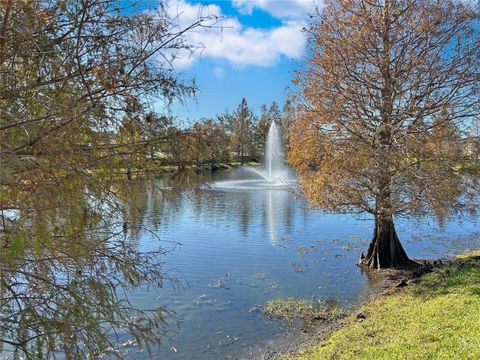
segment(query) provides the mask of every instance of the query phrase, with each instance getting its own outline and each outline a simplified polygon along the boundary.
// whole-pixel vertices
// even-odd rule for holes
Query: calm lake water
[[[328,214],[309,208],[303,200],[296,198],[289,190],[275,189],[271,190],[237,189],[219,190],[205,188],[197,191],[185,191],[171,199],[165,199],[160,192],[146,194],[148,205],[143,221],[153,229],[153,234],[145,231],[140,237],[139,246],[145,250],[162,246],[172,250],[160,260],[169,274],[180,279],[183,286],[175,291],[167,282],[163,289],[140,289],[131,296],[135,304],[147,308],[163,306],[176,311],[176,318],[169,321],[170,332],[161,348],[152,348],[154,359],[213,359],[246,358],[286,331],[277,321],[268,321],[261,313],[249,311],[252,307],[277,297],[315,297],[338,300],[345,307],[353,306],[366,299],[371,280],[356,265],[360,252],[366,250],[372,231],[372,222],[367,218],[360,218],[349,215]],[[449,221],[441,229],[433,221],[425,220],[418,222],[398,220],[397,230],[409,256],[413,258],[447,258],[457,253],[480,247],[480,229],[478,220],[469,219]],[[241,169],[216,173],[215,180],[252,176]],[[134,347],[126,350],[130,359],[143,359],[149,357]]]

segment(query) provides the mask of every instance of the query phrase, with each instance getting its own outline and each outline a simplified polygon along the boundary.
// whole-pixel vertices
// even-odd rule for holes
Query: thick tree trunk
[[[362,255],[361,264],[375,269],[390,268],[403,268],[411,266],[415,263],[409,259],[398,238],[392,218],[388,218],[386,219],[376,219],[374,234],[372,239],[366,256]]]

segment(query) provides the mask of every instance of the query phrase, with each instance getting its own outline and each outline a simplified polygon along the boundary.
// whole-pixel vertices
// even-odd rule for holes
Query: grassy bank
[[[260,165],[260,162],[251,161],[245,162],[242,164],[241,162],[215,163],[215,169],[228,169],[238,167],[243,165],[248,166],[256,166]],[[175,165],[163,165],[156,167],[157,171],[167,173],[174,172],[179,170],[179,166]],[[207,171],[211,170],[211,166],[210,163],[203,163],[199,168],[196,164],[192,164],[182,167],[185,169],[195,170],[196,169]]]
[[[322,359],[480,359],[480,250],[458,258],[450,264],[436,268],[433,273],[423,276],[418,283],[379,298],[369,303],[347,318],[344,327],[337,331],[326,341],[301,352],[297,359],[301,360]]]
[[[148,167],[132,170],[131,179],[142,178],[146,173],[158,175],[177,173],[181,171],[200,172],[209,172],[219,170],[225,170],[243,166],[258,166],[262,163],[253,161],[241,163],[242,162],[216,163],[212,169],[211,163],[204,163],[199,166],[193,164],[185,165],[181,167],[177,165],[161,165],[154,162],[148,163]],[[120,179],[125,178],[127,174],[127,167],[120,166],[116,168],[116,176]]]

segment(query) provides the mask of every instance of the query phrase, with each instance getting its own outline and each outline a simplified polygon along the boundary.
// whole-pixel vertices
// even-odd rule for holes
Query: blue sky
[[[202,16],[216,16],[224,19],[219,26],[187,33],[186,42],[202,49],[193,53],[177,53],[178,57],[174,62],[174,68],[186,79],[195,79],[199,90],[197,96],[189,100],[184,104],[175,103],[172,109],[173,114],[182,119],[195,121],[203,117],[214,117],[227,109],[232,112],[245,96],[250,107],[258,113],[261,105],[276,101],[281,108],[288,95],[294,71],[303,68],[307,49],[305,36],[302,30],[308,23],[308,13],[314,12],[315,4],[321,5],[322,0],[161,0],[167,4],[170,16],[176,20],[180,29],[189,25]],[[149,5],[157,4],[158,0],[140,0]],[[468,2],[477,1],[480,8],[480,0],[459,0]]]
[[[186,40],[193,45],[201,45],[202,49],[193,53],[179,53],[178,58],[174,63],[175,68],[187,79],[194,78],[200,91],[195,98],[187,101],[185,105],[177,104],[173,105],[173,113],[180,118],[194,121],[202,117],[212,117],[227,110],[233,111],[244,97],[255,112],[259,111],[261,105],[277,101],[281,107],[288,94],[288,88],[293,77],[293,72],[301,67],[305,58],[306,42],[302,29],[307,23],[307,13],[313,9],[313,1],[307,0],[169,0],[169,8],[172,16],[178,15],[179,27],[187,26],[200,15],[207,16],[211,15],[225,17],[220,25],[212,29],[201,30],[188,34]]]
[[[194,77],[199,90],[195,98],[191,98],[184,104],[174,105],[174,112],[182,118],[193,120],[203,117],[211,117],[223,112],[227,109],[231,112],[238,106],[244,96],[251,108],[258,113],[260,106],[265,103],[270,104],[273,100],[282,105],[288,93],[288,87],[293,77],[293,73],[300,65],[301,60],[282,58],[277,64],[265,67],[250,65],[238,69],[227,62],[220,62],[209,59],[201,58],[190,69],[182,71],[185,77],[190,78]]]

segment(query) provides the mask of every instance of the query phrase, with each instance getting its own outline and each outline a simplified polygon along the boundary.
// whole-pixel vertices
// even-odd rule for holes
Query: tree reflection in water
[[[87,190],[75,189],[75,183],[64,183],[62,188],[57,185],[56,189],[45,188],[31,196],[30,212],[4,214],[4,218],[10,217],[15,228],[4,222],[4,235],[15,234],[8,238],[11,243],[1,252],[0,269],[0,343],[4,345],[2,351],[6,354],[31,358],[47,357],[59,351],[67,358],[95,358],[108,351],[117,351],[118,344],[130,338],[148,349],[149,344],[158,343],[165,331],[166,309],[156,308],[143,310],[133,307],[128,296],[129,291],[142,285],[162,286],[166,277],[157,258],[166,252],[161,247],[141,253],[137,245],[137,238],[144,228],[143,222],[147,204],[145,184],[134,184],[118,183],[100,201]]]

